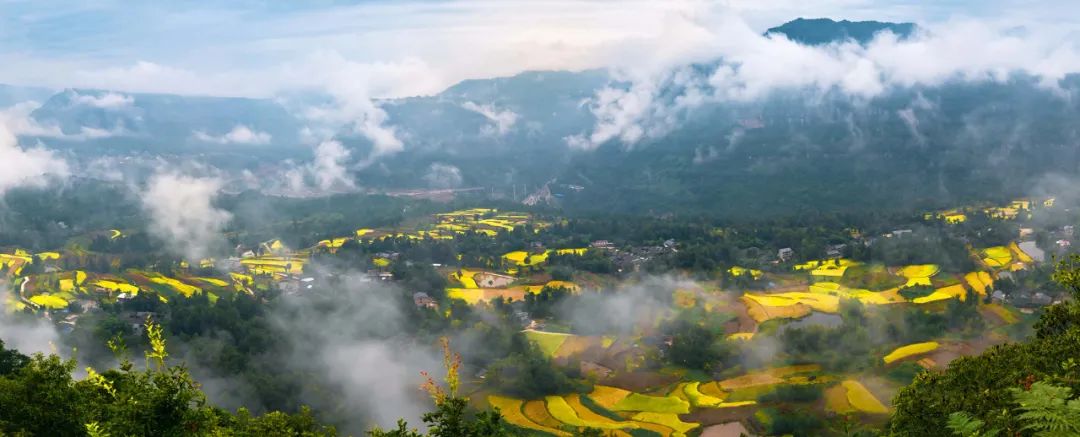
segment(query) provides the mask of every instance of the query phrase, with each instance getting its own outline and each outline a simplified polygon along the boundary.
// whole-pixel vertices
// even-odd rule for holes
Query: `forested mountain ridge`
[[[665,114],[665,108],[700,92],[718,92],[707,79],[724,69],[723,59],[694,65],[655,83],[654,112],[667,127],[630,144],[614,137],[585,150],[571,143],[608,127],[597,97],[640,91],[605,70],[527,72],[504,78],[467,80],[432,96],[377,100],[386,117],[385,124],[402,141],[401,149],[373,155],[374,145],[367,136],[346,128],[335,135],[353,160],[342,170],[361,187],[375,190],[478,187],[497,197],[519,200],[551,180],[549,203],[577,211],[680,212],[736,218],[830,209],[933,207],[958,202],[1030,194],[1046,177],[1074,171],[1080,163],[1074,147],[1078,137],[1070,122],[1080,111],[1065,95],[1080,91],[1076,78],[1068,76],[1052,89],[1037,78],[1019,73],[987,81],[948,80],[939,85],[890,88],[873,97],[859,98],[837,89],[778,88],[753,99],[707,99],[694,109]],[[283,160],[310,161],[315,152],[305,134],[309,121],[295,102],[325,104],[325,97],[311,95],[266,99],[188,97],[65,89],[30,114],[37,123],[60,132],[31,138],[85,157],[146,153],[193,158],[238,174],[243,169],[261,169],[264,176],[280,173]],[[766,32],[806,44],[823,44],[851,39],[863,43],[885,30],[907,39],[917,30],[913,24],[798,19]],[[646,120],[632,120],[623,128],[650,130]]]
[[[821,45],[836,42],[842,42],[849,39],[861,44],[865,44],[873,39],[879,33],[885,31],[891,32],[901,39],[910,37],[919,28],[913,23],[898,23],[871,21],[850,21],[846,20],[836,21],[826,18],[809,19],[799,18],[769,29],[764,34],[769,35],[783,35],[794,41],[810,45]]]

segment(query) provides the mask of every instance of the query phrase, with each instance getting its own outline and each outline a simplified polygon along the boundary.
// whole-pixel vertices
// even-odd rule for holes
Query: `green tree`
[[[891,435],[933,435],[951,423],[969,432],[976,422],[982,423],[976,428],[996,429],[1007,435],[1077,435],[1073,434],[1044,434],[1056,430],[1068,430],[1067,422],[1058,421],[1057,428],[1034,428],[1033,421],[1039,415],[1048,420],[1061,412],[1074,413],[1075,402],[1064,399],[1080,387],[1080,304],[1073,302],[1047,307],[1038,324],[1035,337],[1025,342],[997,346],[978,356],[955,359],[944,372],[923,372],[916,377],[913,383],[899,392],[893,403],[895,409],[888,428]],[[1058,283],[1076,295],[1080,292],[1080,258],[1074,256],[1060,263],[1054,277]],[[967,416],[950,418],[949,412],[962,412]],[[1049,389],[1043,385],[1052,385],[1060,389]]]
[[[15,350],[8,350],[4,348],[4,344],[2,340],[0,340],[0,376],[4,376],[15,372],[25,366],[29,362],[29,358]]]
[[[1040,381],[1032,383],[1030,387],[1010,389],[1019,414],[1018,419],[1023,425],[1020,430],[1037,437],[1063,437],[1080,435],[1080,399],[1072,399],[1072,390],[1067,387],[1057,386]],[[993,437],[999,434],[999,430],[995,428],[984,431],[985,422],[972,417],[967,412],[956,412],[949,415],[948,428],[955,434],[962,437]]]
[[[146,327],[150,341],[146,369],[140,370],[123,355],[123,350],[116,341],[109,344],[121,358],[121,366],[99,373],[90,367],[86,369],[87,377],[81,380],[73,379],[76,360],[64,360],[55,355],[45,356],[38,353],[9,374],[0,375],[0,434],[17,434],[64,436],[126,436],[130,435],[183,436],[221,435],[228,436],[284,435],[299,436],[334,436],[335,429],[318,424],[306,409],[299,414],[271,413],[256,417],[243,410],[234,415],[210,405],[196,383],[183,366],[166,366],[164,360],[167,355],[160,327],[148,320]],[[0,355],[11,355],[6,351],[0,350]]]
[[[442,339],[444,354],[444,363],[446,373],[443,384],[436,383],[430,376],[424,387],[431,395],[435,403],[435,410],[423,415],[422,419],[428,426],[428,437],[499,437],[516,435],[507,425],[497,410],[471,413],[468,408],[468,399],[458,395],[459,381],[460,356],[450,350],[448,340]],[[410,429],[404,420],[399,420],[397,429],[386,431],[376,428],[368,432],[371,437],[420,437],[425,435],[414,429]]]

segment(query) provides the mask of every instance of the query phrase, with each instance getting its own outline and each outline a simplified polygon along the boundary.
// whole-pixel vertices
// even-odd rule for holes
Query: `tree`
[[[1020,429],[1039,437],[1063,437],[1080,435],[1080,399],[1072,399],[1072,390],[1067,387],[1057,386],[1043,382],[1035,382],[1026,388],[1011,388],[1011,392],[1020,412],[1018,418],[1024,426]],[[967,412],[956,412],[949,415],[948,427],[955,434],[962,437],[993,437],[999,434],[1000,430],[993,428],[984,431],[985,422],[972,417]]]
[[[468,399],[458,395],[460,359],[459,355],[451,351],[448,339],[442,338],[446,374],[442,384],[437,383],[432,377],[428,376],[424,388],[432,397],[436,407],[434,411],[424,414],[422,419],[428,426],[428,437],[500,437],[514,435],[503,420],[498,411],[483,411],[473,414],[468,411]],[[413,429],[409,429],[405,420],[399,420],[397,429],[386,431],[376,428],[368,432],[371,437],[420,437],[424,435]]]
[[[717,323],[715,318],[694,310],[687,310],[665,325],[662,330],[664,334],[670,338],[670,345],[667,350],[666,357],[671,363],[693,369],[708,371],[714,370],[719,364],[733,356],[733,350],[724,340],[722,336],[722,327]]]
[[[2,340],[0,340],[0,377],[14,373],[29,363],[30,358],[14,350],[9,350],[4,348],[4,344]]]
[[[1076,435],[1067,433],[1053,434],[1054,430],[1068,430],[1067,421],[1051,419],[1065,413],[1074,414],[1077,402],[1066,398],[1080,387],[1080,310],[1076,301],[1048,307],[1039,321],[1035,337],[1027,342],[997,346],[978,356],[958,358],[943,372],[924,372],[918,375],[913,383],[899,392],[893,403],[895,408],[888,429],[891,435],[933,435],[952,422],[955,431],[959,429],[971,436],[972,429],[1001,430],[1002,434]],[[1074,293],[1080,292],[1080,259],[1074,256],[1060,263],[1054,277],[1062,286]],[[1033,428],[1032,421],[1038,419],[1057,423],[1054,428]],[[949,412],[962,412],[967,416],[950,418]],[[1059,387],[1052,389],[1043,385]]]
[[[561,369],[557,367],[541,352],[539,348],[522,333],[516,331],[510,339],[509,355],[496,361],[489,366],[487,380],[498,392],[521,398],[535,398],[549,395],[564,394],[575,391],[578,387]]]
[[[150,345],[144,370],[138,370],[126,356],[121,343],[111,342],[110,346],[121,360],[119,368],[98,372],[92,368],[86,368],[87,378],[77,381],[71,376],[76,367],[76,360],[64,360],[57,356],[37,354],[12,373],[0,375],[0,434],[68,436],[148,435],[163,436],[216,435],[279,435],[334,436],[337,432],[332,428],[319,425],[305,408],[300,414],[270,413],[256,417],[243,410],[234,415],[210,405],[196,383],[183,366],[169,366],[164,363],[167,353],[160,326],[148,320],[146,324]]]

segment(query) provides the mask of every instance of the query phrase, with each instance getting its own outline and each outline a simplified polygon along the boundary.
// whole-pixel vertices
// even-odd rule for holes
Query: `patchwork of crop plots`
[[[700,424],[684,420],[681,416],[699,409],[718,409],[752,407],[757,403],[752,400],[731,400],[735,398],[750,396],[779,384],[810,384],[808,377],[820,371],[820,366],[805,365],[769,369],[740,377],[722,381],[676,383],[660,393],[641,393],[610,386],[596,385],[589,394],[571,394],[563,396],[548,396],[541,400],[524,400],[495,396],[488,396],[489,405],[500,408],[509,423],[520,428],[560,436],[570,435],[584,428],[593,428],[605,430],[614,435],[626,436],[635,435],[634,430],[648,431],[663,436],[683,436],[699,428]],[[867,393],[851,394],[855,402],[868,405]],[[829,382],[824,377],[818,381]],[[868,399],[876,400],[871,394]]]

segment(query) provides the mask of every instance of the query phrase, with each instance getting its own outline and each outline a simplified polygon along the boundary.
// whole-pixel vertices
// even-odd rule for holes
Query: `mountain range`
[[[714,101],[676,116],[675,124],[660,136],[645,136],[631,146],[614,139],[588,151],[570,145],[569,138],[589,133],[598,119],[588,102],[602,89],[626,90],[629,85],[614,80],[605,70],[525,72],[511,77],[464,81],[432,96],[377,101],[405,148],[351,169],[360,186],[381,189],[474,186],[508,198],[552,181],[550,202],[572,210],[704,213],[732,218],[860,208],[897,209],[948,204],[957,200],[1024,194],[1050,174],[1076,171],[1080,156],[1073,148],[1078,135],[1071,122],[1080,112],[1066,101],[1044,91],[1036,79],[1019,75],[997,82],[950,82],[941,86],[894,89],[858,102],[838,91],[782,90],[751,101]],[[42,90],[0,86],[0,103],[9,104],[25,99],[45,99],[30,116],[39,124],[59,130],[60,134],[32,138],[81,156],[144,153],[198,157],[224,167],[254,167],[288,159],[309,160],[313,153],[303,134],[310,121],[284,99],[251,99],[138,94],[69,89],[49,96]],[[908,39],[919,29],[914,24],[798,19],[766,31],[809,46],[849,40],[863,45],[883,30]],[[334,136],[356,157],[368,156],[374,149],[369,139],[346,128]],[[686,91],[676,82],[663,82],[657,96],[674,101]],[[708,77],[721,63],[694,64],[692,73]],[[451,169],[449,181],[431,176],[435,169]],[[1060,85],[1066,90],[1078,89],[1075,77]]]

